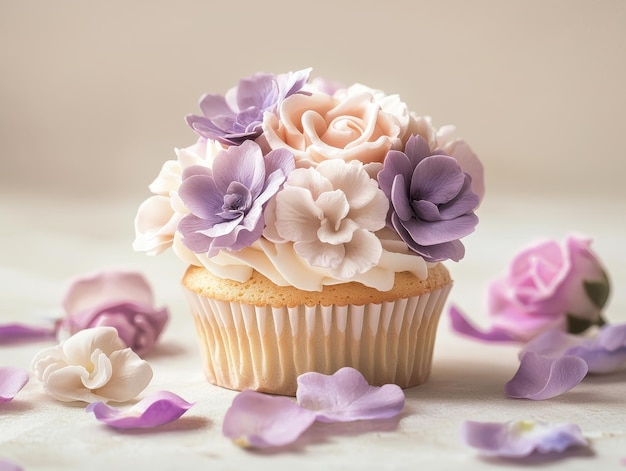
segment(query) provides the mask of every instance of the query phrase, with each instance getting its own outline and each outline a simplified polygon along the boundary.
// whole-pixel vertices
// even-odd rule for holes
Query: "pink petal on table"
[[[8,324],[0,325],[0,344],[8,343],[32,339],[39,339],[49,337],[53,337],[55,332],[54,327],[31,326],[19,323]]]
[[[301,406],[314,411],[317,416],[316,420],[323,422],[343,422],[361,420],[390,418],[400,413],[404,406],[405,396],[401,388],[394,384],[388,384],[378,387],[369,385],[361,373],[354,368],[344,367],[331,376],[313,372],[303,374],[298,377],[297,401]]]
[[[150,395],[131,407],[126,409],[120,409],[109,406],[102,402],[96,402],[89,404],[86,408],[86,412],[93,412],[96,419],[112,427],[121,429],[140,428],[150,428],[166,424],[175,420],[181,416],[190,408],[195,404],[186,401],[177,395],[167,391],[161,391]]]
[[[287,397],[271,396],[249,390],[245,390],[236,396],[231,406],[226,413],[223,424],[223,434],[241,446],[262,448],[286,445],[295,441],[306,430],[312,425],[315,420],[316,414],[299,406]]]
[[[1,458],[0,459],[0,471],[23,471],[23,468],[12,462],[8,460]]]
[[[519,369],[511,380],[505,384],[504,390],[507,395],[514,398],[523,398],[535,400],[543,400],[558,396],[568,391],[581,382],[588,372],[588,367],[586,362],[580,358],[573,356],[565,356],[557,358],[549,358],[532,352],[528,352],[522,356]]]
[[[459,309],[452,305],[449,310],[449,314],[452,330],[459,334],[479,340],[490,342],[509,342],[518,340],[513,335],[503,330],[497,328],[493,328],[488,331],[480,331],[470,323]]]
[[[11,401],[15,396],[24,386],[29,381],[29,376],[28,371],[22,368],[8,366],[10,367],[0,367],[0,403]]]

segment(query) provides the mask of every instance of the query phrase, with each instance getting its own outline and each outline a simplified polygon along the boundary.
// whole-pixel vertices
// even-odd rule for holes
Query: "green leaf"
[[[587,319],[583,319],[579,317],[576,317],[570,314],[566,314],[567,324],[567,332],[573,334],[579,334],[583,332],[595,324],[595,323]]]
[[[584,288],[587,295],[592,302],[598,309],[602,309],[606,303],[608,299],[610,291],[610,287],[608,277],[604,273],[604,279],[600,281],[583,281]]]

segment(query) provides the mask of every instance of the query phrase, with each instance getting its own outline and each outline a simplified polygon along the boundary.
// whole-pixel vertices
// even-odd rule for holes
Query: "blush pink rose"
[[[85,329],[106,326],[115,327],[122,341],[136,353],[143,356],[153,348],[167,322],[169,315],[167,308],[155,308],[152,290],[145,278],[140,273],[119,271],[105,271],[78,278],[71,283],[63,301],[63,306],[66,314],[59,324],[59,335],[72,335]]]
[[[537,244],[522,251],[514,258],[506,275],[494,281],[488,288],[488,310],[493,323],[493,330],[506,332],[517,340],[525,341],[550,328],[556,328],[578,334],[592,325],[603,325],[601,312],[609,293],[609,281],[600,261],[590,248],[591,239],[569,236],[561,243],[551,240]]]
[[[390,149],[399,148],[402,144],[400,138],[403,131],[398,119],[395,115],[385,112],[372,94],[364,91],[339,98],[322,93],[314,93],[310,95],[298,94],[290,96],[282,102],[278,116],[266,112],[263,123],[263,135],[271,149],[288,148],[295,156],[297,161],[301,161],[319,163],[327,159],[358,160],[364,163],[382,162]]]

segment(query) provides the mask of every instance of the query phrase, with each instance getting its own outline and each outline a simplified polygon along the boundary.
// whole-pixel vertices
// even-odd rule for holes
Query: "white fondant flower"
[[[328,160],[320,163],[316,168],[297,169],[290,174],[283,190],[277,194],[273,204],[266,213],[266,238],[278,242],[293,242],[294,251],[314,267],[329,268],[332,274],[340,279],[349,279],[376,266],[382,254],[382,244],[373,232],[384,228],[389,202],[375,180],[370,177],[362,163],[357,161]]]
[[[177,160],[169,160],[164,163],[159,174],[149,187],[153,195],[145,200],[139,207],[135,220],[135,239],[133,243],[133,250],[142,251],[150,255],[157,255],[178,242],[178,246],[174,247],[176,252],[183,251],[182,258],[186,258],[187,249],[174,238],[178,225],[182,218],[188,211],[178,194],[183,172],[186,168],[196,165],[210,167],[214,158],[218,151],[223,149],[219,143],[205,139],[201,139],[195,144],[185,149],[175,149]]]
[[[110,401],[123,402],[134,398],[146,387],[152,378],[152,368],[134,352],[123,343],[114,327],[98,327],[80,331],[59,345],[43,349],[35,355],[32,365],[35,376],[42,382],[46,392],[56,399],[63,402],[80,401],[88,402],[101,401]]]

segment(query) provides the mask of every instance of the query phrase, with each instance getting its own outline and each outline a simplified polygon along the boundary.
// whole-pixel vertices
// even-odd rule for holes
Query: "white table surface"
[[[99,423],[79,405],[68,405],[51,399],[34,376],[13,401],[0,405],[0,458],[10,459],[28,470],[83,470],[256,469],[389,469],[520,469],[535,465],[545,469],[626,469],[621,461],[626,457],[626,372],[589,378],[565,395],[546,401],[513,400],[504,396],[503,385],[517,370],[517,347],[488,345],[461,338],[451,332],[445,311],[439,326],[432,375],[425,385],[406,390],[406,407],[397,419],[346,424],[315,424],[297,443],[284,449],[261,452],[243,450],[221,435],[223,415],[237,393],[211,385],[204,380],[192,322],[177,285],[184,268],[171,252],[154,258],[132,252],[132,220],[139,200],[121,198],[112,202],[61,199],[45,195],[3,194],[0,203],[0,322],[39,322],[43,316],[60,313],[60,300],[71,277],[109,267],[141,270],[156,291],[157,304],[169,306],[171,318],[157,349],[146,358],[154,369],[154,379],[142,395],[167,389],[196,404],[180,420],[153,430],[118,432]],[[459,264],[448,264],[456,283],[449,299],[467,311],[479,325],[487,325],[482,309],[485,283],[504,269],[513,254],[524,244],[541,237],[561,237],[572,230],[593,236],[595,248],[609,270],[614,289],[605,315],[611,322],[626,322],[626,266],[624,205],[620,200],[548,197],[497,197],[489,194],[479,213],[481,221],[476,233],[466,239],[467,257]],[[563,459],[534,459],[522,462],[484,459],[460,442],[458,432],[462,420],[491,421],[522,419],[577,423],[592,442],[592,452],[569,451]],[[28,367],[36,351],[52,343],[43,341],[0,347],[0,365]]]

